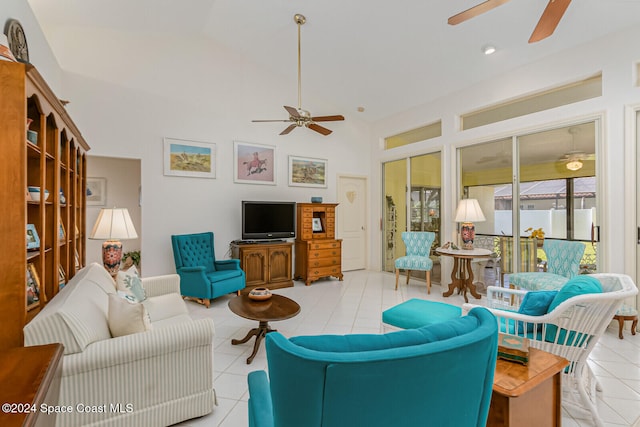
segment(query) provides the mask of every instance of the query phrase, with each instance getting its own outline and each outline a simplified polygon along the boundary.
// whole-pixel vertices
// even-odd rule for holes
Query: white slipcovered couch
[[[114,281],[101,265],[94,263],[79,271],[73,278],[24,329],[25,346],[59,342],[64,345],[64,354],[59,405],[72,408],[70,412],[57,414],[57,425],[66,427],[83,425],[108,426],[166,426],[210,413],[215,405],[215,392],[213,388],[213,349],[214,325],[211,319],[192,320],[180,295],[179,275],[169,275],[141,279],[147,298],[144,303],[152,325],[152,330],[112,338],[108,324],[109,294],[116,293]]]

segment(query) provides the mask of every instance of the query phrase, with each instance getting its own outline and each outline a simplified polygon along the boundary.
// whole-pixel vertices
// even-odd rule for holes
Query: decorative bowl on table
[[[28,191],[30,196],[33,201],[40,201],[41,199],[41,191],[40,187],[36,186],[28,186]],[[49,196],[49,191],[45,189],[44,191],[44,195],[43,200],[46,201]]]
[[[272,295],[271,291],[267,288],[263,287],[256,287],[249,292],[248,297],[253,300],[258,301],[262,301],[270,299]]]

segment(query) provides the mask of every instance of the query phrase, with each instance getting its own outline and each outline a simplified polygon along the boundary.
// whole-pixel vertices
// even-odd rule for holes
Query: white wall
[[[530,130],[556,126],[590,118],[602,118],[602,149],[598,154],[600,168],[598,174],[600,185],[597,191],[603,209],[598,220],[601,227],[602,257],[599,267],[601,271],[629,272],[630,268],[624,265],[623,240],[636,237],[634,233],[625,233],[624,226],[625,199],[624,199],[625,173],[635,174],[635,170],[624,171],[624,144],[634,144],[633,140],[625,141],[624,128],[624,106],[640,103],[640,89],[635,85],[634,65],[640,58],[636,43],[640,35],[640,28],[631,28],[626,31],[522,67],[516,71],[465,89],[439,100],[378,122],[373,126],[372,135],[371,192],[376,201],[372,205],[372,223],[376,222],[382,217],[380,200],[380,162],[417,153],[438,150],[443,148],[443,218],[452,218],[458,196],[458,183],[455,171],[455,151],[457,147],[504,137]],[[459,115],[516,97],[550,88],[593,75],[599,72],[603,74],[603,95],[598,98],[464,131],[459,131]],[[442,119],[443,135],[432,140],[386,151],[382,150],[382,138],[438,120]],[[372,236],[373,242],[371,265],[380,267],[380,235],[376,233]],[[455,223],[444,220],[443,224],[444,236],[455,236]]]
[[[307,129],[297,129],[287,136],[277,135],[287,124],[251,123],[251,119],[287,118],[282,105],[296,105],[296,83],[256,70],[253,64],[243,62],[230,53],[205,43],[183,43],[179,40],[154,38],[148,48],[153,51],[163,46],[165,55],[137,55],[128,78],[116,83],[93,64],[82,73],[64,73],[63,83],[71,102],[67,108],[91,147],[90,155],[124,157],[141,159],[142,175],[142,250],[145,276],[175,272],[170,239],[171,234],[213,231],[215,235],[216,257],[226,259],[229,242],[241,237],[241,200],[310,201],[311,196],[322,196],[326,202],[336,201],[336,175],[340,173],[370,175],[369,127],[352,114],[335,110],[329,103],[304,106],[316,114],[344,113],[346,121],[325,124],[335,132],[326,138]],[[163,136],[214,143],[217,149],[217,179],[163,176]],[[276,146],[276,185],[235,184],[233,180],[233,140]],[[288,154],[328,159],[328,189],[321,189],[288,186]],[[89,166],[88,175],[95,175]],[[145,46],[135,46],[144,52]]]
[[[87,233],[90,233],[102,208],[127,208],[139,238],[122,241],[124,253],[135,250],[140,250],[142,238],[141,206],[139,204],[139,190],[141,183],[141,167],[139,159],[132,159],[94,156],[88,155],[87,162],[88,178],[106,178],[106,195],[105,206],[87,206],[86,215]],[[87,240],[86,253],[87,264],[94,262],[102,263],[102,240]]]

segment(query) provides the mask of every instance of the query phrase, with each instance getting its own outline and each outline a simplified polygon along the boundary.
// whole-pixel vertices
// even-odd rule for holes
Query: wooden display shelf
[[[74,235],[67,235],[71,242],[64,245],[58,245],[58,224],[62,223],[66,230],[79,230],[78,235],[83,235],[85,229],[86,153],[89,147],[56,95],[51,90],[35,67],[29,64],[0,61],[0,140],[5,141],[1,149],[0,164],[0,186],[5,189],[0,207],[1,225],[5,256],[0,258],[0,271],[4,272],[0,290],[0,349],[23,346],[22,328],[58,292],[57,265],[62,264],[68,269],[73,261],[68,252],[78,251],[84,264],[85,242]],[[33,264],[39,278],[41,298],[37,306],[26,304],[26,263]],[[25,232],[27,224],[34,224],[40,239],[39,250],[27,252],[25,245]],[[29,184],[49,191],[48,200],[39,202],[27,200],[25,194]],[[27,129],[37,132],[37,145],[26,139]],[[60,189],[66,197],[66,204],[61,204]],[[74,164],[74,171],[62,165]],[[64,208],[69,203],[74,209]]]

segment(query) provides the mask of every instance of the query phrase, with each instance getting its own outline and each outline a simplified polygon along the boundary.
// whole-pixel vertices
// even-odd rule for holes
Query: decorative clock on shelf
[[[5,29],[5,33],[7,37],[10,49],[16,59],[21,62],[29,63],[29,55],[26,37],[22,26],[18,20],[14,19],[10,19],[6,22]]]

